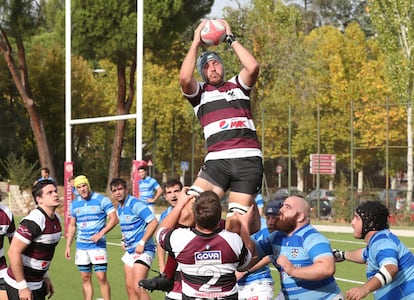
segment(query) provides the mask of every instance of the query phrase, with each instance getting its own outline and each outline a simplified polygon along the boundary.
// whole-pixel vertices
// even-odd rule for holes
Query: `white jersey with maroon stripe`
[[[182,277],[182,293],[189,297],[204,298],[224,298],[237,293],[235,271],[239,266],[243,267],[249,263],[251,258],[251,253],[245,246],[239,235],[222,229],[218,229],[214,232],[210,234],[203,234],[195,229],[185,228],[180,228],[172,230],[165,228],[160,228],[157,235],[157,240],[163,248],[176,258],[178,265],[178,269],[181,273]]]
[[[34,290],[40,289],[42,285],[44,275],[48,270],[55,251],[56,246],[60,240],[61,236],[61,228],[60,219],[56,213],[53,219],[49,218],[43,210],[39,207],[31,211],[29,215],[22,219],[17,229],[13,238],[16,238],[28,245],[22,254],[22,258],[25,278],[28,284],[29,289]],[[16,288],[16,282],[12,270],[8,268],[5,280],[8,284]]]
[[[195,113],[200,123],[203,128],[208,150],[205,160],[216,159],[225,159],[257,156],[262,158],[261,148],[253,121],[250,103],[250,96],[251,88],[247,86],[242,82],[241,78],[237,75],[226,81],[222,85],[214,86],[203,82],[199,82],[196,92],[191,95],[184,94],[193,107]]]

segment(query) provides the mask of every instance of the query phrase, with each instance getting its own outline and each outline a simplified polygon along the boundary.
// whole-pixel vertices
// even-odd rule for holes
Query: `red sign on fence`
[[[310,173],[313,174],[325,174],[329,175],[336,174],[336,155],[332,154],[311,154],[310,157]]]

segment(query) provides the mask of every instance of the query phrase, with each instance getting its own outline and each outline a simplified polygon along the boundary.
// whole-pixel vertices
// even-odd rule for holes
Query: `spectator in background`
[[[41,173],[41,177],[36,180],[34,184],[38,183],[39,181],[46,180],[50,180],[55,182],[56,183],[55,179],[54,178],[50,176],[50,169],[46,167],[42,167],[44,168],[41,168],[40,173]]]
[[[71,244],[74,238],[76,229],[76,251],[75,262],[81,274],[83,292],[85,300],[92,300],[93,296],[93,288],[91,275],[93,267],[99,283],[102,296],[104,300],[111,300],[110,286],[106,276],[108,259],[107,255],[105,234],[111,230],[118,222],[117,214],[113,205],[110,199],[98,193],[92,191],[87,177],[81,174],[75,178],[74,183],[79,195],[75,200],[71,202],[70,211],[70,219],[68,229],[65,256],[68,261],[71,257]]]
[[[11,244],[12,237],[15,231],[15,224],[13,215],[10,209],[6,206],[0,203],[0,300],[6,300],[8,299],[6,290],[6,286],[4,281],[4,277],[7,271],[7,264],[6,259],[4,255],[4,241],[6,236]],[[0,193],[0,201],[2,200]]]
[[[77,176],[71,176],[69,179],[69,183],[72,189],[72,200],[77,199],[75,198],[79,196],[79,194],[75,186],[74,181],[76,177]]]
[[[356,209],[354,217],[351,224],[354,230],[353,234],[355,238],[364,240],[367,245],[365,248],[349,251],[334,250],[335,261],[340,262],[345,260],[366,265],[366,271],[367,281],[364,285],[350,289],[346,293],[346,299],[353,300],[357,300],[365,298],[368,294],[373,293],[374,299],[396,299],[400,300],[407,299],[414,299],[414,257],[410,250],[390,231],[388,222],[389,212],[387,208],[378,201],[368,201],[359,205]]]
[[[138,181],[139,195],[139,199],[145,202],[150,210],[154,213],[154,206],[156,201],[162,194],[162,189],[156,180],[148,175],[147,166],[140,166],[138,169],[138,173],[141,179]]]
[[[129,300],[150,299],[148,292],[144,289],[139,288],[138,283],[141,280],[147,278],[149,270],[155,255],[155,244],[152,237],[158,225],[158,223],[154,215],[149,209],[145,203],[128,194],[127,184],[123,179],[115,178],[109,183],[113,198],[118,202],[118,213],[121,229],[123,245],[125,252],[122,258],[124,265],[125,282]]]
[[[8,251],[9,263],[9,267],[4,278],[6,285],[9,300],[19,300],[23,299],[34,300],[44,300],[48,294],[49,299],[54,293],[54,288],[50,279],[48,272],[57,245],[61,238],[61,225],[59,217],[55,212],[60,203],[55,182],[47,179],[40,181],[33,186],[32,193],[35,202],[37,206],[25,217],[21,221],[15,233]]]

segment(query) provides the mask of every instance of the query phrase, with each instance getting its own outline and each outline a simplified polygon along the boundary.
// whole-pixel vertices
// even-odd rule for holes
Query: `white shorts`
[[[88,250],[76,249],[75,264],[77,265],[102,264],[106,264],[108,261],[107,253],[106,249],[92,249]]]
[[[145,252],[141,254],[133,253],[131,254],[127,252],[125,252],[121,259],[124,263],[126,265],[132,268],[135,262],[136,263],[140,263],[146,265],[149,269],[153,261],[153,257],[154,255],[151,256],[150,254]]]
[[[249,282],[248,284],[244,285],[238,285],[238,299],[241,300],[250,300],[248,299],[255,300],[271,300],[273,299],[274,289],[274,285],[272,282],[268,281],[264,281],[256,280],[258,281]]]

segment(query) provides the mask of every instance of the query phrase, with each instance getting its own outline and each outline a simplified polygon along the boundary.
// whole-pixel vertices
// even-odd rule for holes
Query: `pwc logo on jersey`
[[[222,262],[222,258],[221,251],[214,250],[216,251],[209,251],[195,252],[195,263],[196,265],[215,264],[220,263]]]
[[[219,124],[220,129],[224,130],[229,129],[247,128],[248,127],[247,120],[244,118],[231,118],[233,119],[224,120],[220,121]]]

